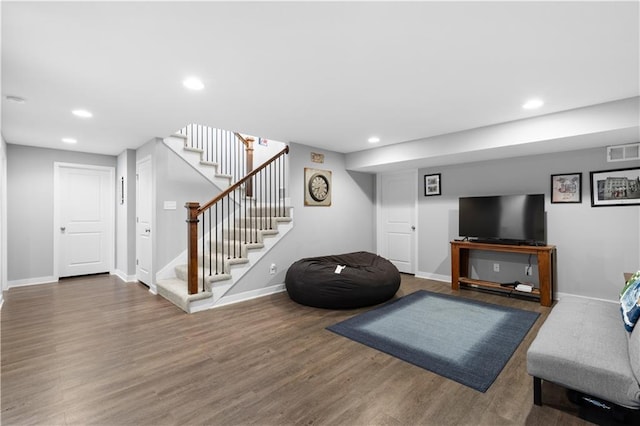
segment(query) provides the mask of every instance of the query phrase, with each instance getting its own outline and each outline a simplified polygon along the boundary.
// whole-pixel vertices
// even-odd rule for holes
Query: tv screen
[[[490,242],[512,242],[532,244],[544,244],[546,239],[544,210],[545,206],[544,194],[531,194],[527,195],[490,196],[474,197],[459,197],[459,236]]]

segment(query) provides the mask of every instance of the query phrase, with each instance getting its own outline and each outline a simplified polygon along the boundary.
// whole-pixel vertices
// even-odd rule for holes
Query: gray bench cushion
[[[630,408],[640,408],[640,387],[630,364],[629,334],[623,328],[619,304],[567,296],[562,298],[552,310],[530,347],[527,356],[527,370],[529,374]],[[636,347],[636,353],[640,352],[640,347]],[[636,341],[638,336],[632,336]]]
[[[640,383],[640,325],[637,325],[629,336],[629,355],[632,369],[635,375],[637,381]]]

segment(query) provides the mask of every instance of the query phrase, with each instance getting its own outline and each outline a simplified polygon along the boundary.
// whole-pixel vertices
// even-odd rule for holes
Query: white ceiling
[[[187,123],[195,122],[286,142],[294,142],[346,153],[373,148],[366,140],[376,134],[382,146],[601,103],[639,95],[639,2],[312,2],[256,3],[102,2],[2,2],[2,7],[2,134],[8,143],[117,155],[127,148],[136,148],[155,136],[166,136]],[[189,92],[182,87],[181,80],[190,75],[200,76],[206,86],[202,92]],[[522,110],[521,105],[532,96],[544,99],[546,104],[537,111]],[[95,117],[79,120],[70,113],[75,108],[90,109]],[[27,99],[22,105],[5,100],[7,94]],[[71,147],[59,141],[64,137],[75,137],[79,143]]]

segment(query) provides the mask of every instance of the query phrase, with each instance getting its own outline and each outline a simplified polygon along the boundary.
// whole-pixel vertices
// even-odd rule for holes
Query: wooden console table
[[[506,291],[505,287],[496,282],[473,279],[469,278],[469,252],[472,250],[480,250],[500,252],[532,254],[536,254],[538,261],[539,289],[535,289],[530,293],[521,293],[539,297],[541,306],[551,306],[552,302],[553,281],[554,273],[554,262],[555,246],[537,246],[492,244],[463,241],[451,241],[451,250],[452,290],[458,290],[461,283],[477,287]]]

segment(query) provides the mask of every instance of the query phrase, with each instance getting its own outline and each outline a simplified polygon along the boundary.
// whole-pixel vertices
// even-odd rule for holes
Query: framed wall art
[[[568,173],[566,174],[557,174],[551,175],[551,203],[582,203],[582,173]]]
[[[305,187],[304,202],[304,206],[331,206],[331,191],[332,187],[331,176],[331,171],[315,169],[313,168],[305,168],[304,178],[305,180],[304,189]]]
[[[591,196],[591,207],[613,206],[640,205],[640,167],[635,168],[629,168],[613,170],[595,171],[590,172]]]
[[[441,195],[441,173],[434,174],[424,175],[424,196],[434,196]]]

